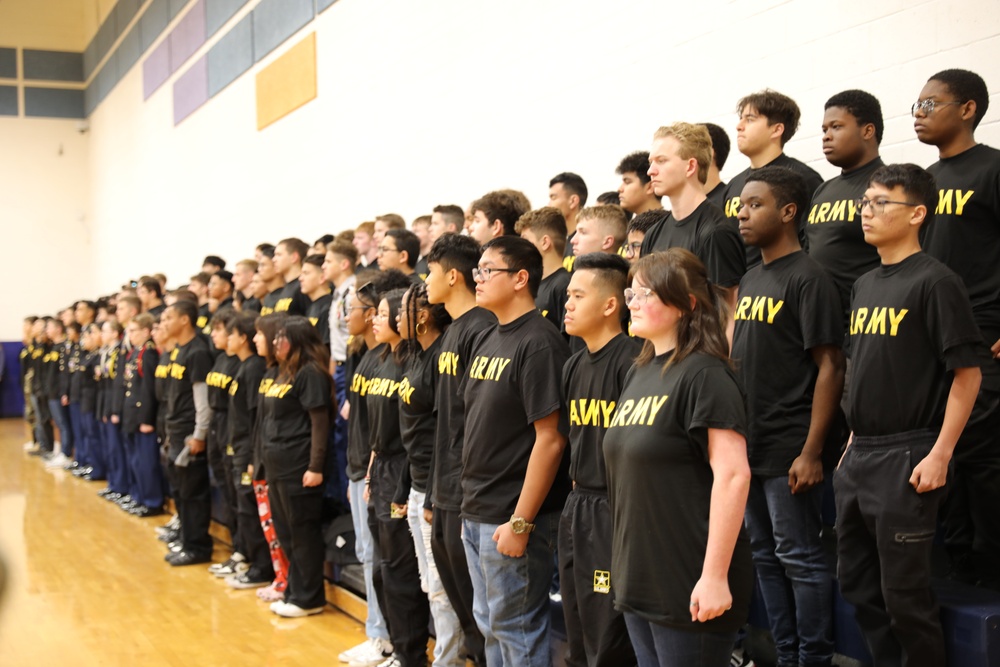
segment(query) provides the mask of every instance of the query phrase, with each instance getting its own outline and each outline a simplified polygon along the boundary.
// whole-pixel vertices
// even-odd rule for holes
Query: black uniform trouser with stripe
[[[930,452],[938,434],[933,431],[924,430],[879,437],[854,437],[833,479],[837,507],[838,577],[844,598],[855,606],[855,615],[876,665],[900,665],[904,667],[939,667],[946,664],[943,633],[940,623],[938,606],[930,586],[931,549],[936,530],[938,511],[946,493],[946,487],[918,494],[909,483],[914,467]]]
[[[575,488],[569,495],[560,519],[558,535],[558,549],[560,588],[567,634],[568,652],[565,660],[568,667],[612,667],[634,665],[636,661],[623,614],[615,610],[612,583],[610,577],[611,561],[612,519],[606,493]]]

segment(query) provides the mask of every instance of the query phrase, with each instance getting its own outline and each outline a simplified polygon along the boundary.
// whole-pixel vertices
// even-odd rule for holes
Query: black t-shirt
[[[543,316],[555,325],[558,330],[562,330],[564,325],[565,305],[567,298],[567,288],[572,275],[564,268],[560,268],[541,280],[535,300],[536,306]]]
[[[763,263],[749,270],[741,282],[735,315],[735,327],[732,356],[747,397],[748,426],[747,439],[751,468],[754,474],[773,476],[786,474],[795,458],[800,454],[810,427],[814,390],[819,371],[809,350],[824,345],[842,346],[845,331],[839,297],[834,282],[822,267],[801,250],[767,264]]]
[[[159,435],[165,436],[165,422],[168,403],[168,399],[169,387],[171,382],[170,375],[172,364],[171,358],[172,354],[167,351],[159,356],[158,364],[154,370],[154,391],[158,406],[158,410],[156,426]]]
[[[465,389],[466,429],[462,476],[462,517],[483,523],[496,524],[507,522],[516,508],[535,440],[534,422],[559,411],[559,431],[565,435],[568,430],[566,411],[563,407],[560,382],[562,369],[569,356],[568,346],[558,330],[533,310],[506,324],[500,324],[483,335],[467,368]],[[561,511],[569,488],[567,454],[538,514]]]
[[[725,207],[725,192],[727,187],[727,183],[719,181],[721,182],[713,188],[710,192],[706,194],[707,199],[713,204],[721,209]]]
[[[575,260],[575,254],[572,245],[572,240],[576,233],[575,230],[567,236],[564,250],[563,267],[566,271],[571,273],[573,271]]]
[[[968,291],[976,322],[992,338],[988,342],[991,346],[1000,336],[1000,150],[980,144],[955,156],[939,160],[927,169],[935,178],[940,193],[933,220],[921,230],[923,251],[944,263],[961,278]]]
[[[420,257],[417,262],[414,268],[415,274],[419,277],[421,281],[425,281],[429,273],[429,268],[428,263],[426,257]]]
[[[216,358],[212,368],[205,379],[208,386],[208,402],[214,413],[225,412],[229,409],[229,388],[232,381],[241,364],[238,356],[222,353]]]
[[[291,378],[284,378],[279,375],[268,388],[260,408],[262,415],[262,452],[267,479],[300,479],[310,467],[312,439],[312,423],[309,411],[315,409],[331,409],[331,390],[329,377],[311,364],[306,364]]]
[[[266,360],[258,355],[252,355],[241,362],[228,389],[229,443],[232,448],[234,469],[245,470],[252,460],[253,454],[253,431],[256,420],[258,401],[258,391],[266,369]]]
[[[370,350],[366,351],[354,368],[348,390],[348,400],[350,404],[348,427],[347,473],[350,481],[362,480],[367,474],[371,451],[370,427],[367,400],[367,391],[385,345],[380,345]]]
[[[306,315],[311,323],[316,329],[325,345],[329,346],[330,341],[329,320],[329,314],[332,301],[332,294],[328,293],[310,302]]]
[[[291,281],[287,282],[282,289],[280,296],[274,306],[274,312],[286,312],[290,315],[295,315],[306,316],[310,302],[308,297],[302,293],[299,279],[296,278]]]
[[[195,328],[205,334],[211,333],[206,330],[212,316],[209,305],[206,303],[199,306],[199,315],[195,324]]]
[[[811,205],[804,224],[809,255],[823,266],[835,281],[842,301],[845,323],[849,313],[851,289],[857,278],[880,265],[880,258],[875,247],[866,243],[861,225],[861,215],[854,202],[865,195],[872,173],[885,164],[879,157],[867,164],[852,171],[846,171],[820,185],[813,195]]]
[[[277,365],[267,367],[265,362],[264,373],[257,388],[255,421],[251,440],[253,448],[251,462],[254,467],[253,476],[255,480],[262,480],[266,478],[264,467],[263,450],[264,429],[263,406],[267,392],[275,382],[280,370]]]
[[[434,506],[450,511],[460,511],[463,497],[461,481],[463,448],[465,440],[465,397],[464,390],[467,374],[467,369],[480,336],[486,331],[496,326],[497,320],[491,312],[477,306],[455,319],[442,336],[436,363],[437,379],[435,394],[439,418],[436,425],[432,475],[432,502]]]
[[[384,347],[382,352],[378,355],[365,388],[365,400],[367,404],[368,414],[370,451],[374,451],[376,455],[385,457],[405,454],[400,431],[400,409],[398,391],[402,377],[402,370],[396,362],[390,349]]]
[[[743,244],[736,227],[728,222],[720,209],[706,199],[689,215],[682,220],[677,220],[672,213],[649,229],[643,240],[641,256],[675,247],[685,248],[695,254],[705,264],[709,278],[714,283],[723,287],[736,287],[746,270]]]
[[[261,300],[254,297],[249,297],[242,302],[241,309],[242,312],[255,312],[260,313],[262,306]]]
[[[155,426],[158,408],[155,393],[155,370],[159,362],[159,354],[151,341],[141,348],[130,350],[123,371],[125,393],[121,418],[122,430],[126,433],[137,433],[141,425]]]
[[[955,368],[980,366],[983,339],[975,323],[967,294],[960,278],[943,264],[925,253],[917,253],[896,264],[880,267],[862,276],[855,284],[852,296],[850,326],[850,351],[853,359],[849,390],[851,428],[857,436],[889,435],[920,429],[936,429],[941,426]]]
[[[807,192],[811,197],[815,191],[823,182],[822,177],[814,170],[798,160],[783,153],[765,166],[785,167],[801,175],[805,181]],[[723,211],[727,217],[735,220],[740,208],[740,198],[748,176],[753,172],[754,168],[748,168],[729,181],[723,196],[724,202]],[[756,246],[745,245],[747,269],[755,266],[761,262],[761,255],[759,250]],[[804,231],[805,210],[798,215],[799,236],[804,248],[808,249]]]
[[[411,485],[417,492],[427,493],[433,451],[437,412],[434,401],[437,372],[436,366],[442,339],[440,335],[428,348],[410,357],[405,366],[398,392],[400,400],[400,431],[409,462]]]
[[[435,390],[439,418],[434,433],[434,455],[431,487],[433,491],[431,499],[435,507],[455,512],[462,510],[462,452],[465,442],[465,389],[467,370],[480,336],[497,324],[497,318],[488,310],[476,306],[451,323],[442,336],[437,358],[437,386]]]
[[[261,302],[260,313],[263,316],[276,312],[276,305],[282,297],[284,286],[277,288],[265,296]]]
[[[178,454],[184,445],[183,440],[194,432],[196,417],[193,389],[193,385],[205,382],[213,362],[212,356],[203,338],[195,336],[191,341],[174,349],[170,355],[170,382],[167,388],[167,410],[165,420],[166,433],[170,441],[171,452]]]
[[[613,525],[611,578],[616,592],[616,608],[634,613],[651,622],[692,631],[735,632],[746,622],[753,579],[749,542],[742,529],[730,564],[728,580],[733,600],[732,610],[703,624],[690,621],[690,593],[701,576],[708,539],[713,473],[709,463],[708,428],[745,432],[746,419],[743,400],[736,377],[721,359],[694,353],[662,373],[669,352],[630,372],[604,441]]]
[[[607,491],[607,477],[603,449],[603,441],[629,370],[641,347],[641,341],[621,333],[593,354],[586,348],[574,354],[563,368],[563,387],[568,409],[570,458],[569,476],[579,487],[596,491]]]

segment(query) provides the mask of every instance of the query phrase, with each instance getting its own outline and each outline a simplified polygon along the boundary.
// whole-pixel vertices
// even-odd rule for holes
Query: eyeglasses
[[[640,307],[645,304],[649,296],[653,294],[652,290],[649,288],[641,287],[638,291],[627,287],[624,291],[624,294],[626,306],[633,306]]]
[[[936,107],[950,105],[960,105],[964,102],[951,101],[947,102],[941,101],[936,101],[933,99],[927,99],[913,103],[911,107],[911,116],[916,117],[919,110],[926,116],[932,115]]]
[[[376,313],[373,317],[374,322],[375,321],[385,321],[389,319],[390,315],[385,313]]]
[[[472,274],[475,281],[488,282],[494,273],[517,273],[519,269],[503,268],[472,268]]]
[[[397,248],[384,246],[381,245],[377,247],[377,252],[380,254],[384,254],[392,252],[399,252]]]
[[[860,198],[853,201],[858,210],[859,214],[863,212],[865,208],[870,206],[874,214],[880,215],[884,213],[885,206],[889,204],[894,204],[914,207],[921,205],[916,203],[897,201],[882,199],[875,200]]]
[[[625,251],[626,257],[632,257],[636,256],[640,253],[642,242],[634,242],[626,244],[624,249]]]

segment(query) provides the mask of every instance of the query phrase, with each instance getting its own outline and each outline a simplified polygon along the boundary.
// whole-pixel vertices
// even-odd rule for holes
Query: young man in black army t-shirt
[[[850,304],[851,289],[857,278],[878,266],[879,258],[876,249],[865,242],[856,203],[863,195],[873,172],[884,164],[879,155],[879,147],[883,134],[883,118],[879,102],[872,94],[859,90],[847,90],[833,96],[826,102],[822,130],[823,152],[828,162],[841,169],[841,173],[818,187],[813,194],[804,223],[805,233],[810,256],[825,268],[837,284],[846,317]]]
[[[706,199],[703,189],[711,156],[711,139],[706,127],[685,123],[679,123],[657,130],[650,155],[649,171],[656,194],[669,197],[671,213],[663,222],[649,229],[642,242],[641,256],[673,247],[681,247],[693,252],[706,266],[711,282],[726,289],[730,306],[734,304],[739,282],[745,272],[745,261],[743,245],[735,228],[727,223],[721,210]]]
[[[276,268],[274,261],[275,246],[268,244],[263,244],[257,248],[260,252],[257,272],[268,291],[266,295],[261,300],[260,314],[263,316],[273,313],[284,289],[284,277]]]
[[[563,455],[567,425],[561,398],[560,373],[568,357],[568,347],[558,330],[537,311],[534,301],[542,273],[542,258],[535,246],[525,239],[502,237],[485,245],[475,275],[477,304],[495,314],[499,324],[481,337],[467,368],[464,391],[466,436],[463,450],[462,489],[463,538],[475,592],[474,609],[476,621],[486,638],[487,664],[548,665],[550,661],[547,608],[558,520],[570,485]],[[519,565],[512,564],[511,557],[527,559]]]
[[[749,270],[740,283],[732,355],[747,396],[748,420],[747,442],[752,479],[745,516],[753,557],[780,665],[830,665],[833,656],[832,579],[822,542],[823,450],[840,448],[844,435],[837,419],[844,378],[842,309],[836,286],[824,269],[801,250],[796,223],[809,198],[800,175],[784,167],[765,167],[750,174],[742,192],[738,221],[744,242],[761,250],[763,263]]]
[[[214,361],[204,338],[197,335],[194,325],[198,317],[196,304],[181,299],[164,311],[160,325],[177,345],[170,355],[170,382],[167,392],[166,430],[168,465],[174,472],[173,477],[177,485],[175,499],[181,523],[181,551],[167,555],[166,559],[171,565],[178,566],[209,562],[214,544],[208,531],[210,522],[210,487],[206,446],[206,440],[211,420],[206,379]],[[181,460],[182,465],[177,464],[178,457],[186,447],[190,456],[187,461]]]
[[[563,267],[570,273],[573,269],[574,256],[571,243],[576,230],[577,215],[586,205],[588,194],[588,189],[582,177],[572,172],[563,172],[550,179],[549,186],[549,199],[548,206],[553,207],[561,212],[565,220],[567,231],[563,254]]]
[[[219,520],[230,531],[230,543],[235,547],[241,542],[237,520],[237,500],[228,453],[230,447],[229,434],[229,388],[240,365],[239,358],[228,352],[228,341],[227,326],[236,313],[231,309],[215,313],[208,326],[216,356],[213,366],[206,379],[209,406],[212,414],[206,448],[210,469],[223,499]],[[226,577],[245,569],[244,555],[236,551],[225,562],[209,566],[209,573],[219,577]]]
[[[822,182],[822,177],[815,171],[797,159],[787,156],[783,151],[784,146],[795,134],[799,126],[800,110],[794,100],[773,90],[767,89],[742,97],[737,106],[739,120],[737,124],[737,148],[750,159],[751,166],[734,177],[727,186],[723,198],[725,216],[735,219],[740,205],[740,194],[748,176],[753,170],[769,165],[789,168],[798,173],[805,179],[807,190],[810,196]],[[761,262],[759,249],[746,246],[746,262],[748,269]],[[805,239],[801,228],[806,211],[800,211],[800,240]]]
[[[427,299],[431,304],[443,304],[453,321],[441,338],[436,365],[438,374],[435,391],[435,400],[439,416],[436,427],[434,451],[425,508],[432,509],[432,552],[444,587],[465,635],[465,645],[470,657],[479,665],[486,665],[485,642],[473,614],[473,588],[462,538],[461,506],[463,497],[461,483],[462,457],[465,438],[465,412],[464,389],[467,372],[479,335],[496,325],[496,317],[486,309],[477,307],[473,274],[481,254],[479,244],[472,238],[455,234],[445,234],[436,241],[428,255]]]
[[[302,292],[299,278],[303,261],[308,253],[309,247],[303,240],[293,237],[281,240],[276,246],[273,258],[274,269],[283,277],[285,283],[279,298],[274,307],[275,312],[285,312],[291,315],[306,315],[311,300]]]
[[[325,255],[314,254],[306,257],[302,265],[300,276],[300,286],[303,293],[310,301],[306,314],[310,322],[317,330],[325,345],[330,345],[330,310],[333,298],[329,283],[325,278],[323,270]]]
[[[629,263],[619,256],[598,252],[577,257],[568,290],[565,323],[566,333],[583,340],[587,349],[575,353],[563,367],[562,380],[569,415],[570,475],[573,485],[560,520],[558,542],[560,584],[568,643],[567,666],[611,666],[633,664],[635,660],[623,616],[614,609],[610,571],[612,530],[603,447],[603,439],[623,386],[626,375],[640,349],[639,340],[628,336],[621,330]]]
[[[953,488],[946,502],[945,541],[953,562],[954,576],[1000,590],[1000,457],[995,441],[1000,430],[1000,339],[1000,153],[997,149],[976,143],[974,131],[988,109],[989,95],[985,82],[977,74],[964,70],[946,70],[933,75],[923,88],[913,110],[915,130],[919,141],[938,147],[940,160],[927,169],[935,178],[939,193],[934,222],[922,229],[922,244],[928,254],[944,263],[960,276],[968,291],[975,319],[996,362],[985,367],[980,395],[956,451]]]
[[[932,216],[938,193],[932,176],[917,166],[890,164],[876,171],[860,205],[865,239],[878,249],[883,265],[859,278],[853,289],[849,333],[853,365],[849,391],[852,436],[834,479],[837,506],[838,572],[843,597],[852,603],[875,664],[938,667],[947,663],[937,604],[930,589],[930,557],[940,504],[946,492],[948,465],[979,390],[982,340],[963,284],[951,270],[919,249],[919,228]]]
[[[535,302],[539,312],[559,329],[563,327],[564,307],[566,299],[566,288],[570,279],[570,274],[562,264],[566,242],[566,225],[564,215],[555,207],[544,207],[524,214],[520,217],[515,226],[515,231],[537,248],[543,259],[543,271]]]

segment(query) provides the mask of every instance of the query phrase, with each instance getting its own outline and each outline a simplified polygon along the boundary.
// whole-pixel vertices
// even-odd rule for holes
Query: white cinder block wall
[[[977,71],[988,81],[993,105],[977,133],[980,141],[1000,147],[1000,2],[996,0],[744,0],[575,2],[568,0],[485,2],[477,0],[342,0],[176,128],[172,124],[172,81],[142,102],[141,68],[135,67],[92,116],[89,163],[92,275],[98,290],[109,290],[142,272],[165,271],[174,285],[186,281],[209,251],[234,261],[250,254],[257,243],[296,234],[311,243],[318,235],[351,227],[380,213],[395,211],[410,219],[443,202],[465,206],[489,189],[521,188],[536,206],[546,202],[548,178],[565,169],[582,174],[593,195],[618,187],[614,167],[627,152],[648,147],[655,128],[678,120],[717,122],[735,135],[735,103],[742,95],[768,86],[794,97],[802,109],[802,125],[786,151],[832,177],[820,149],[821,110],[827,97],[848,87],[869,90],[881,100],[886,121],[883,156],[888,161],[934,162],[935,151],[915,141],[909,109],[926,79],[938,70],[957,66]],[[256,131],[254,73],[312,30],[318,33],[318,98],[260,133]],[[748,161],[734,147],[723,177],[742,171]],[[79,296],[68,283],[65,300]],[[232,22],[255,6],[252,0]]]

